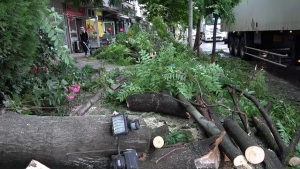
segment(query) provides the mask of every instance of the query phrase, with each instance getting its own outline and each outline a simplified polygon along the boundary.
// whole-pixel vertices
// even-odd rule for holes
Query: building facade
[[[89,40],[91,44],[91,48],[95,49],[100,47],[102,43],[102,37],[104,32],[108,32],[113,38],[114,36],[121,32],[127,32],[130,26],[136,22],[144,23],[145,21],[142,15],[141,9],[136,0],[132,1],[127,0],[123,2],[117,6],[110,6],[108,0],[104,0],[103,8],[96,8],[91,5],[81,6],[79,9],[75,8],[68,4],[64,3],[64,0],[50,0],[50,7],[54,7],[56,12],[64,18],[65,38],[64,37],[65,46],[69,48],[72,53],[77,52],[81,52],[82,48],[80,43],[80,27],[85,27],[85,28],[89,35]]]

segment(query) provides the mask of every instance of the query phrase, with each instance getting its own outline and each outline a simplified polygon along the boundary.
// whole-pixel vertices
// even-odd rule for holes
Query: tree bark
[[[185,109],[182,105],[171,96],[167,94],[159,93],[156,93],[152,94],[137,94],[131,95],[126,98],[127,106],[130,110],[134,111],[143,112],[154,112],[158,113],[167,114],[184,118],[188,118],[189,117],[186,110]]]
[[[285,168],[282,164],[279,159],[273,151],[269,150],[264,148],[265,156],[264,162],[266,169],[283,169]]]
[[[70,116],[66,117],[38,116],[32,116],[13,114],[0,115],[0,168],[7,169],[24,169],[32,159],[37,160],[50,168],[72,168],[76,166],[79,168],[84,168],[88,166],[101,166],[100,169],[107,165],[107,157],[117,154],[117,138],[112,135],[111,116]],[[143,120],[140,119],[141,126],[140,129],[120,137],[120,147],[122,150],[131,148],[135,149],[139,152],[143,152],[149,149],[150,145],[150,131]],[[132,119],[138,117],[134,116],[128,116]],[[101,160],[103,156],[104,160]]]
[[[193,0],[189,0],[188,4],[189,6],[189,21],[187,22],[189,22],[188,26],[189,25],[188,32],[189,46],[191,50],[193,46],[192,45],[193,39],[192,41],[192,37],[193,21]]]
[[[280,152],[284,152],[286,150],[286,146],[281,137],[278,131],[274,122],[272,121],[267,112],[260,103],[254,96],[250,95],[246,92],[242,90],[237,88],[234,86],[230,84],[226,84],[224,85],[232,88],[239,92],[243,92],[243,94],[247,99],[251,100],[261,113],[264,118],[265,119],[267,124],[271,131],[280,150]],[[282,157],[279,158],[282,159]]]
[[[213,45],[212,52],[211,63],[214,63],[215,61],[216,46],[216,38],[217,24],[219,16],[215,14],[214,15],[215,20],[214,23],[213,38]]]
[[[200,49],[199,50],[200,46],[200,39],[201,25],[201,19],[198,19],[197,21],[197,25],[196,36],[194,44],[194,51],[196,48],[197,52],[197,56],[199,57],[200,55],[200,51],[199,53]]]
[[[258,164],[264,161],[265,154],[262,148],[258,146],[258,145],[251,137],[247,135],[243,129],[239,126],[237,122],[236,122],[229,117],[225,119],[224,124],[223,124],[225,129],[231,137],[239,147],[245,154],[246,158],[250,163],[254,164]]]
[[[258,115],[254,114],[252,117],[253,123],[259,132],[260,134],[264,139],[263,139],[272,150],[275,151],[278,156],[281,154],[277,144],[274,138],[274,137],[266,123],[264,121],[262,117]]]
[[[300,136],[300,126],[299,128],[295,134],[295,135],[286,151],[283,153],[282,162],[284,165],[288,164],[289,160],[293,157],[295,149],[295,148],[299,142]]]
[[[248,134],[251,133],[248,121],[248,118],[246,114],[241,114],[242,112],[242,110],[239,102],[236,96],[236,93],[234,89],[229,89],[229,93],[231,96],[235,107],[235,111],[237,111],[240,118],[246,130],[246,131]],[[235,113],[233,113],[233,120],[235,120],[235,116],[234,118]]]
[[[158,149],[150,151],[145,161],[139,161],[139,166],[140,168],[151,169],[163,169],[182,168],[196,169],[195,163],[194,160],[200,157],[202,157],[206,155],[214,148],[214,144],[219,137],[219,135],[215,135],[207,139],[191,143],[188,143],[182,146]],[[211,164],[211,166],[215,167],[215,164]]]
[[[221,132],[214,123],[206,120],[191,104],[182,94],[179,94],[179,100],[181,100],[183,105],[199,124],[210,136],[217,135]],[[242,154],[240,150],[236,147],[234,145],[230,139],[228,139],[230,138],[226,136],[222,139],[224,140],[221,142],[220,146],[229,159],[233,162],[235,166],[244,165],[246,165],[247,162],[245,158]]]

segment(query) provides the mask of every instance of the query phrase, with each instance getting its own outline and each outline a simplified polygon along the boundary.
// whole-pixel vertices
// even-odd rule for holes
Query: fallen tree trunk
[[[254,114],[255,115],[252,115],[253,124],[254,124],[260,134],[264,139],[263,139],[272,150],[275,151],[278,156],[280,156],[281,153],[272,133],[267,125],[264,121],[262,117],[258,115]]]
[[[167,114],[180,117],[187,118],[189,117],[184,107],[170,95],[162,93],[155,93],[153,94],[137,94],[131,95],[126,98],[127,106],[130,110],[134,111],[143,112],[153,112],[158,113]]]
[[[209,166],[214,168],[216,163],[211,163],[210,160],[216,160],[218,154],[212,154],[211,152],[215,147],[214,145],[220,136],[218,134],[207,139],[191,143],[188,143],[182,146],[158,149],[154,151],[150,151],[148,155],[145,159],[145,161],[139,161],[139,167],[146,169],[160,169],[183,168],[196,169],[195,162],[199,163],[200,161],[194,161],[195,159],[206,156],[206,155],[211,157],[206,158],[201,161],[203,166],[203,167],[208,168]]]
[[[229,136],[231,136],[235,142],[244,153],[246,158],[250,163],[254,164],[258,164],[262,162],[263,162],[264,158],[265,158],[265,154],[263,150],[251,137],[247,135],[245,131],[239,126],[237,122],[228,117],[229,118],[226,118],[223,124],[226,131],[228,132]]]
[[[221,131],[219,130],[215,124],[210,121],[208,121],[197,111],[195,107],[193,107],[189,101],[181,94],[179,94],[179,99],[182,103],[183,107],[184,105],[188,111],[194,118],[205,131],[211,136],[220,134]],[[241,152],[237,147],[235,147],[231,140],[230,141],[229,137],[224,137],[222,142],[221,142],[220,146],[229,159],[232,161],[235,166],[247,165],[247,162],[245,158]]]
[[[211,117],[210,116],[208,108],[206,107],[205,106],[203,102],[203,100],[202,100],[200,95],[197,95],[196,98],[198,104],[202,105],[202,107],[196,107],[196,108],[208,121],[212,121]]]
[[[61,117],[39,116],[30,116],[14,114],[5,114],[0,117],[0,169],[24,169],[32,159],[37,160],[50,168],[67,168],[71,166],[81,168],[88,166],[101,166],[98,168],[104,168],[107,164],[107,157],[117,154],[117,138],[112,136],[111,121],[110,116],[75,116]],[[133,148],[139,152],[143,152],[149,149],[150,143],[150,131],[143,120],[140,120],[141,126],[139,130],[131,132],[127,135],[120,137],[120,146],[121,150]],[[128,116],[132,119],[138,117],[134,116]],[[102,156],[106,160],[100,160]]]

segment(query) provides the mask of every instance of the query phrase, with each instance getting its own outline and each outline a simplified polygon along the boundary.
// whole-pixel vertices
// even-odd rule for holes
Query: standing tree
[[[233,10],[235,6],[239,4],[242,0],[204,0],[204,4],[206,8],[205,11],[206,16],[210,14],[213,14],[214,20],[213,40],[213,45],[212,52],[211,63],[214,63],[215,59],[216,47],[216,37],[217,23],[219,18],[222,18],[222,21],[229,25],[234,23],[235,22],[235,18]]]

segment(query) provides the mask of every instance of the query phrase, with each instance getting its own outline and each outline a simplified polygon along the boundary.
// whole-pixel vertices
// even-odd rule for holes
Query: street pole
[[[190,48],[193,48],[193,43],[192,45],[193,41],[192,35],[193,21],[193,1],[191,0],[189,0],[189,21],[188,36],[188,40]]]

